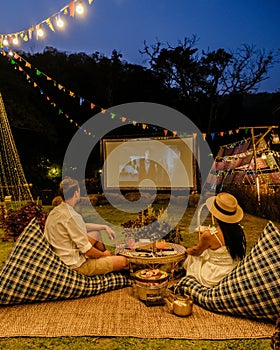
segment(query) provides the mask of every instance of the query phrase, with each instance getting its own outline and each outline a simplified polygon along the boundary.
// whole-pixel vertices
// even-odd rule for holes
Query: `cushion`
[[[35,217],[24,230],[17,240],[11,252],[0,273],[0,305],[15,304],[38,301],[43,301],[76,298],[91,296],[112,290],[122,288],[130,285],[129,279],[120,272],[114,272],[103,275],[98,275],[91,277],[84,276],[72,270],[66,265],[62,261],[52,250],[44,236]]]
[[[175,284],[176,293],[190,295],[195,303],[208,310],[215,312],[224,313],[251,318],[260,319],[265,319],[275,321],[280,315],[280,289],[279,285],[280,277],[280,232],[270,220],[266,226],[259,239],[248,255],[234,268],[231,273],[221,280],[218,284],[211,288],[205,287],[192,277],[184,277]]]

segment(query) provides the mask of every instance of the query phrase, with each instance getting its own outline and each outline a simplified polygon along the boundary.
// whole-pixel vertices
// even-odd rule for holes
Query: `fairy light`
[[[77,14],[82,15],[84,13],[84,9],[83,5],[81,1],[79,1],[76,7],[76,10]]]
[[[6,196],[10,196],[13,204],[11,205],[18,205],[17,203],[21,201],[33,201],[32,195],[29,186],[26,186],[27,182],[13,136],[5,108],[1,93],[0,94],[0,137],[1,141],[0,164],[1,169],[0,174],[0,196],[2,200]]]
[[[44,32],[42,28],[40,27],[38,27],[37,30],[37,36],[41,38],[44,36]]]
[[[10,45],[9,44],[8,39],[7,37],[4,37],[3,41],[3,45],[6,46]]]
[[[61,18],[59,14],[56,21],[57,26],[60,28],[62,28],[64,26],[64,22]]]
[[[18,37],[16,36],[15,36],[12,41],[14,45],[18,45],[19,43]]]
[[[0,33],[0,44],[3,46],[10,46],[8,44],[19,45],[21,41],[28,42],[26,41],[32,40],[34,28],[36,33],[36,39],[40,39],[44,37],[45,33],[41,27],[46,25],[53,31],[55,31],[53,25],[52,21],[54,20],[57,28],[63,28],[65,25],[65,21],[60,17],[69,14],[72,18],[74,15],[73,11],[78,15],[83,15],[85,12],[85,8],[82,0],[73,0],[67,5],[62,8],[56,13],[52,15],[40,22],[30,27],[20,31],[11,33]],[[87,0],[90,6],[94,0]]]

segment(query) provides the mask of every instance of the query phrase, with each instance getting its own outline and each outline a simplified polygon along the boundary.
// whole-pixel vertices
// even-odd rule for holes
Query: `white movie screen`
[[[104,139],[102,143],[104,161],[103,174],[103,180],[105,189],[135,189],[139,188],[144,189],[148,189],[152,187],[159,189],[172,189],[176,188],[180,189],[193,188],[195,175],[193,150],[194,146],[193,137],[186,137],[184,138],[149,138],[127,139]]]

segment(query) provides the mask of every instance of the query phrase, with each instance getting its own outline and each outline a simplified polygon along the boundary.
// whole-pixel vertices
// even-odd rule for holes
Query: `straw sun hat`
[[[211,197],[206,200],[206,205],[209,210],[211,214],[219,220],[228,223],[237,223],[242,220],[243,216],[243,212],[242,208],[238,204],[237,199],[232,195],[228,193],[222,192],[215,196]]]

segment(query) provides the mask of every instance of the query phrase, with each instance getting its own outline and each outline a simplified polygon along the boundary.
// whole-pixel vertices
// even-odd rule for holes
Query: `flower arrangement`
[[[153,242],[164,238],[167,242],[179,244],[182,240],[182,237],[178,229],[175,228],[171,229],[171,220],[164,209],[160,209],[157,213],[151,205],[148,208],[139,212],[138,217],[134,220],[130,220],[120,225],[124,228],[123,233],[126,239],[132,238],[136,241],[139,241],[141,239],[148,239]]]

